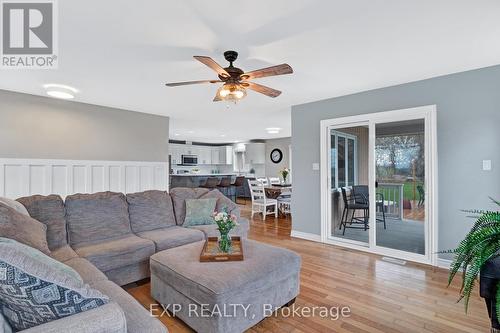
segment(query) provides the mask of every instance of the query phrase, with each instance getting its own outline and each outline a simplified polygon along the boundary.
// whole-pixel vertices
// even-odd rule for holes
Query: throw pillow
[[[238,219],[240,216],[240,211],[236,203],[235,203],[218,190],[214,189],[207,193],[202,195],[199,199],[212,198],[216,198],[217,200],[215,210],[218,212],[225,211],[228,213],[235,215],[236,215]]]
[[[0,296],[1,312],[14,331],[23,330],[55,320],[96,308],[109,302],[109,298],[84,283],[78,273],[71,268],[47,256],[35,249],[10,239],[0,238]]]
[[[47,241],[46,234],[47,227],[42,223],[28,216],[22,214],[10,207],[0,202],[0,237],[4,237],[13,239],[42,251],[46,254],[50,254]]]
[[[205,199],[186,199],[186,215],[183,226],[186,227],[198,225],[205,225],[214,224],[215,222],[212,215],[213,215],[215,208],[217,199],[213,198],[209,198]]]
[[[30,215],[24,205],[14,200],[3,197],[0,197],[0,203],[2,203],[14,209],[20,213],[27,216],[31,216]]]
[[[0,332],[7,333],[12,333],[12,330],[9,324],[0,311]]]

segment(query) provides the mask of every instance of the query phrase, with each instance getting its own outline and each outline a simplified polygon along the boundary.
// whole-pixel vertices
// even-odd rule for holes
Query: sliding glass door
[[[327,243],[360,249],[393,257],[427,263],[435,263],[436,233],[436,212],[435,201],[436,179],[435,106],[385,112],[322,121],[322,130],[325,136],[322,140],[322,240]]]

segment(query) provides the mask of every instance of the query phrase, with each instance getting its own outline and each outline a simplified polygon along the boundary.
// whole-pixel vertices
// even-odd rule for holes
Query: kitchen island
[[[234,180],[237,175],[236,173],[212,174],[204,174],[187,173],[183,174],[170,174],[170,188],[182,187],[186,187],[195,188],[205,183],[208,177],[216,177],[220,179],[228,177],[231,177],[231,182],[234,182]]]
[[[233,183],[235,179],[239,174],[235,173],[211,174],[200,174],[187,173],[183,174],[170,174],[170,188],[183,187],[187,187],[194,188],[199,187],[205,183],[208,177],[216,177],[220,179],[227,177],[231,177],[231,183]],[[250,192],[249,187],[246,181],[243,186],[237,189],[236,193],[238,197],[245,198],[250,198]],[[247,179],[255,179],[255,175],[249,174],[242,174]]]

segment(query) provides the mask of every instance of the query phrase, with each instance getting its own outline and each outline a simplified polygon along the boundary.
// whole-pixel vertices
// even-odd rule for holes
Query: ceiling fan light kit
[[[217,91],[214,102],[221,101],[231,101],[235,103],[247,96],[246,89],[250,89],[268,96],[274,98],[280,95],[281,91],[276,90],[272,88],[252,82],[248,81],[257,78],[288,74],[293,73],[293,69],[287,64],[278,65],[249,72],[245,72],[241,69],[233,66],[233,62],[237,60],[238,54],[236,51],[228,51],[224,52],[225,59],[229,62],[229,66],[224,68],[211,58],[206,56],[194,56],[194,58],[209,67],[217,73],[219,80],[207,80],[167,83],[166,86],[172,87],[186,85],[206,83],[224,83]]]

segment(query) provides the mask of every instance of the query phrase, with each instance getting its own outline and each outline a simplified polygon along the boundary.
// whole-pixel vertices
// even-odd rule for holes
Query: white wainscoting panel
[[[15,199],[24,196],[39,194],[45,195],[52,194],[57,194],[63,197],[76,193],[92,193],[104,191],[111,191],[127,193],[149,190],[168,190],[169,172],[168,162],[91,161],[75,160],[8,159],[0,159],[0,196]]]

